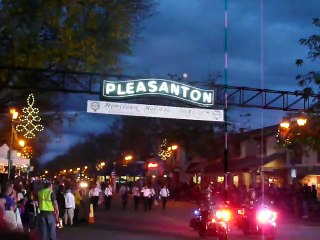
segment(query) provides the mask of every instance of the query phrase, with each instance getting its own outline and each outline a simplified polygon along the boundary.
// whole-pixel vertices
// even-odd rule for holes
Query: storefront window
[[[233,176],[233,182],[238,188],[239,184],[239,176]]]

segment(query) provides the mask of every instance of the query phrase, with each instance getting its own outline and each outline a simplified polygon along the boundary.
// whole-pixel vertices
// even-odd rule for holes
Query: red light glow
[[[158,163],[148,163],[148,168],[154,168],[158,167]]]

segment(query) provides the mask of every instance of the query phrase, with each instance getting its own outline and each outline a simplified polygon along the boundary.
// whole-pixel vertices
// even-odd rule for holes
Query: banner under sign
[[[129,103],[120,103],[101,101],[96,101],[88,100],[87,105],[87,112],[92,113],[108,114],[133,116],[150,117],[164,118],[175,119],[196,120],[205,121],[211,121],[224,122],[224,117],[223,110],[218,110],[195,108],[191,108],[175,107],[156,105],[133,104]]]

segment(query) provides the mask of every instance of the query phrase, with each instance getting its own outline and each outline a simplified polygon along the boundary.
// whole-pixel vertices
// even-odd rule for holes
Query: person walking
[[[148,210],[148,206],[149,200],[151,193],[150,188],[146,185],[142,188],[141,192],[143,196],[144,207],[144,211],[147,211]]]
[[[132,189],[132,193],[134,201],[134,208],[137,212],[139,203],[140,196],[141,195],[140,193],[140,189],[138,187],[137,182]]]
[[[93,204],[93,208],[94,212],[95,212],[98,206],[99,198],[101,191],[101,189],[96,183],[93,188],[91,188],[89,192],[90,204]]]
[[[30,193],[28,193],[27,200],[25,207],[25,213],[22,219],[23,221],[23,223],[24,229],[28,232],[33,230],[36,229],[37,225],[37,220],[39,212],[38,213],[39,208],[38,207],[38,203],[34,198],[34,196],[32,192]]]
[[[6,219],[6,214],[5,207],[6,199],[5,194],[1,192],[1,185],[0,188],[0,232],[3,229],[7,229],[8,227],[8,225]]]
[[[56,222],[58,218],[59,214],[59,210],[57,201],[53,190],[52,189],[52,185],[50,182],[46,182],[44,188],[38,192],[39,208],[40,212],[39,216],[40,226],[41,240],[55,240],[57,239],[56,234]]]
[[[65,209],[64,220],[64,224],[67,225],[69,221],[70,226],[74,225],[73,224],[74,213],[75,205],[75,198],[72,192],[72,189],[70,188],[68,188],[64,196],[65,198]]]
[[[58,228],[62,228],[63,227],[63,223],[62,219],[64,218],[65,210],[65,200],[63,190],[64,192],[64,186],[62,185],[60,185],[56,193],[56,198],[59,210],[58,223]]]
[[[127,204],[128,199],[128,195],[129,191],[128,186],[125,184],[124,184],[120,187],[119,192],[120,193],[122,200],[122,208],[125,209]]]
[[[150,190],[148,202],[148,210],[151,211],[155,200],[155,194],[156,194],[154,189],[152,186],[149,188]]]
[[[166,183],[161,189],[159,194],[162,201],[162,206],[163,210],[165,210],[168,197],[170,196],[169,192],[169,188],[168,190]]]
[[[302,206],[303,214],[302,218],[308,218],[309,216],[309,208],[311,192],[311,188],[306,184],[304,184],[304,186],[302,188]]]
[[[112,187],[110,183],[106,186],[104,193],[105,195],[105,208],[106,210],[110,210],[112,197],[113,193],[112,191]]]

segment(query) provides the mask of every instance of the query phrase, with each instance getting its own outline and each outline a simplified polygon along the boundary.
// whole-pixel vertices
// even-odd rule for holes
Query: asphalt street
[[[197,233],[190,230],[188,226],[189,221],[196,206],[194,203],[184,202],[178,202],[170,201],[167,208],[164,212],[158,204],[151,212],[144,212],[141,205],[138,211],[133,211],[133,202],[129,201],[127,208],[124,210],[120,208],[120,201],[116,199],[113,203],[112,209],[107,212],[102,205],[95,215],[95,223],[91,224],[83,223],[77,226],[69,227],[65,227],[57,230],[59,240],[99,240],[104,239],[127,240],[165,240],[182,239],[191,240],[200,239]],[[282,240],[315,240],[320,239],[320,228],[318,223],[302,222],[296,220],[281,218],[279,215],[280,219],[277,228],[277,239]],[[248,239],[256,240],[263,238],[260,236],[243,236],[241,231],[233,227],[228,239],[233,240],[243,240]]]

